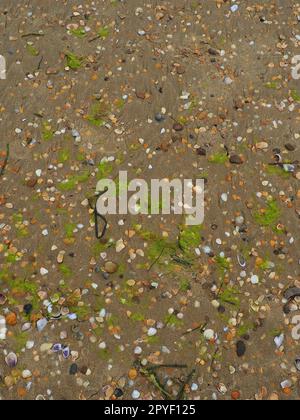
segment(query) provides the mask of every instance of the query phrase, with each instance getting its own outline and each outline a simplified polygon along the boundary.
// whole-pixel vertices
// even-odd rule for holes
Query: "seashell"
[[[239,265],[243,268],[245,268],[247,265],[247,263],[245,259],[242,255],[238,255],[237,260],[238,258]]]
[[[64,347],[62,351],[63,356],[66,360],[67,359],[70,357],[70,348],[68,347]]]
[[[31,323],[25,323],[22,327],[22,332],[25,332],[30,330],[31,328]]]
[[[51,319],[60,319],[61,317],[61,308],[57,306],[53,306],[49,312],[51,316]]]
[[[284,164],[283,167],[284,171],[290,173],[296,172],[295,171],[296,168],[295,165],[288,164]]]
[[[276,159],[277,163],[282,163],[283,161],[283,159],[281,155],[279,154],[275,154],[274,157]]]
[[[297,358],[295,361],[295,365],[296,369],[300,372],[300,358]]]
[[[42,332],[45,328],[47,326],[48,322],[46,318],[42,318],[44,319],[39,319],[41,320],[37,321],[37,328],[39,332]]]
[[[57,343],[58,344],[54,344],[52,348],[52,351],[56,353],[63,351],[61,350],[63,349],[61,344]]]
[[[61,310],[61,315],[64,316],[68,315],[70,312],[68,307],[62,307]]]
[[[11,352],[6,356],[5,361],[8,367],[10,367],[12,369],[16,367],[18,362],[18,359],[15,353]]]
[[[284,293],[284,298],[287,300],[293,299],[300,296],[300,288],[294,287],[287,289]]]

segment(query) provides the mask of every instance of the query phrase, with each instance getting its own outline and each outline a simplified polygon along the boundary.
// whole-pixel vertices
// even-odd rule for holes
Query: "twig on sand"
[[[205,332],[204,331],[207,325],[207,323],[203,324],[201,324],[201,325],[193,329],[187,330],[182,336],[182,337],[197,331],[200,330],[201,332]]]
[[[183,364],[166,364],[154,365],[146,367],[142,366],[139,362],[136,367],[137,367],[140,373],[148,379],[151,384],[161,392],[165,400],[173,400],[174,398],[165,388],[161,383],[156,373],[157,370],[162,368],[179,369],[187,369],[188,367],[187,365]],[[185,383],[184,386],[190,381],[190,376],[189,374],[188,382]],[[180,393],[182,393],[182,389],[180,389]]]
[[[161,252],[160,254],[151,265],[149,269],[148,268],[148,272],[150,272],[154,266],[158,263],[163,254],[165,250],[165,247],[164,247]]]
[[[20,37],[22,38],[35,37],[42,37],[46,35],[43,33],[26,33],[28,34],[24,34]]]
[[[193,377],[196,371],[197,370],[193,369],[188,376],[186,380],[183,384],[180,390],[176,399],[179,401],[183,400],[185,392],[185,387],[189,384]]]

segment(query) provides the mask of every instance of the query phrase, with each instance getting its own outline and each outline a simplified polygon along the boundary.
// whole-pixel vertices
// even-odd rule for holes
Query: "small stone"
[[[297,148],[293,145],[289,143],[290,144],[286,144],[285,146],[286,150],[290,151],[291,152],[295,151],[296,149]]]
[[[47,269],[43,267],[40,269],[40,274],[43,276],[45,276],[49,273]]]
[[[182,124],[178,123],[176,123],[173,125],[173,129],[177,132],[183,131],[184,128]]]
[[[204,156],[204,158],[207,154],[206,150],[204,148],[200,148],[198,149],[197,150],[197,155],[200,156]]]
[[[139,391],[135,390],[134,390],[132,394],[132,398],[135,399],[139,399],[141,394],[140,393]]]
[[[65,252],[66,251],[60,251],[57,257],[57,260],[58,264],[62,264],[64,260]]]
[[[27,341],[26,345],[26,349],[30,350],[33,349],[35,343],[33,342],[35,341]]]
[[[41,320],[37,321],[37,328],[39,332],[42,332],[45,328],[47,326],[48,322],[46,318],[42,318],[44,319],[39,319]]]
[[[264,150],[268,149],[269,145],[267,142],[260,142],[256,144],[256,148],[259,150]]]
[[[286,389],[291,388],[292,384],[293,383],[289,380],[285,380],[281,382],[281,387],[282,389]]]
[[[239,400],[241,396],[240,392],[236,390],[232,392],[231,397],[233,400]]]
[[[150,328],[148,331],[148,336],[151,337],[155,336],[157,333],[157,329],[153,328]]]
[[[252,284],[255,285],[259,284],[259,277],[256,275],[251,276],[251,280],[250,278]]]
[[[116,246],[116,252],[119,253],[123,251],[126,247],[126,245],[125,245],[123,240],[121,239],[117,241]]]
[[[240,165],[244,163],[242,158],[240,156],[236,155],[232,155],[230,158],[230,162],[231,164],[235,164]]]
[[[281,334],[280,336],[275,337],[274,342],[277,348],[279,349],[282,345],[284,341],[285,336],[283,335],[285,334]]]
[[[13,387],[15,384],[15,380],[12,376],[8,376],[4,378],[4,382],[6,387],[9,388]]]
[[[236,347],[237,356],[239,357],[243,357],[245,355],[246,351],[246,346],[244,342],[242,341],[238,341]]]
[[[75,375],[78,373],[78,368],[77,363],[76,365],[75,363],[70,366],[69,374],[74,376]]]
[[[137,91],[136,94],[137,98],[143,100],[145,100],[146,96],[146,93],[145,92]]]
[[[213,56],[217,56],[220,55],[220,52],[217,50],[213,48],[209,48],[208,51],[209,54]]]
[[[30,188],[34,188],[36,186],[37,182],[38,182],[36,178],[33,178],[31,179],[26,182],[26,186]]]
[[[225,85],[229,86],[229,85],[233,84],[233,80],[229,77],[226,77],[224,80]]]
[[[114,396],[117,398],[121,398],[124,394],[124,393],[120,388],[116,388],[114,392]]]
[[[11,326],[15,326],[17,323],[17,315],[14,313],[13,312],[9,313],[6,317],[6,321],[7,325]]]
[[[223,193],[221,196],[221,200],[226,203],[227,201],[228,203],[228,194],[227,193]]]
[[[52,349],[53,345],[52,343],[43,343],[40,347],[40,351],[41,353],[45,353],[50,351]]]
[[[113,274],[117,272],[118,269],[118,265],[116,263],[112,262],[107,262],[106,264],[105,262],[104,268],[105,272],[109,274]]]
[[[177,67],[176,66],[176,71],[178,75],[183,75],[187,72],[186,71],[185,67],[184,67],[180,65]]]
[[[32,376],[32,374],[30,370],[24,370],[22,373],[22,378],[25,379],[30,379]]]
[[[131,369],[128,374],[129,379],[133,381],[134,380],[137,378],[138,374],[136,369]]]
[[[157,113],[155,116],[155,120],[158,122],[160,122],[164,121],[164,117],[161,113]]]
[[[33,308],[32,304],[26,304],[23,309],[25,313],[27,316],[30,315],[33,309]]]

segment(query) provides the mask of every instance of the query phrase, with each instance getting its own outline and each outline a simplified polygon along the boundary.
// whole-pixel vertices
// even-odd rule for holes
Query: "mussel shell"
[[[296,369],[300,372],[300,358],[297,358],[295,361],[295,365]]]
[[[61,352],[63,348],[61,344],[57,343],[58,344],[54,344],[52,348],[52,351],[56,353]]]
[[[5,361],[8,367],[10,367],[12,369],[16,367],[18,362],[18,359],[16,354],[12,352],[6,356]]]
[[[70,356],[70,348],[68,347],[64,347],[62,351],[62,354],[65,359],[68,359]]]

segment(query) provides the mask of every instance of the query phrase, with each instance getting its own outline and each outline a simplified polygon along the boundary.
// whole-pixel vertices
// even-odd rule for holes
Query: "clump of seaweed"
[[[268,200],[267,207],[265,208],[255,212],[254,217],[255,221],[261,226],[266,227],[273,227],[277,224],[279,220],[281,215],[281,211],[276,201],[276,200],[273,199],[269,201]]]

